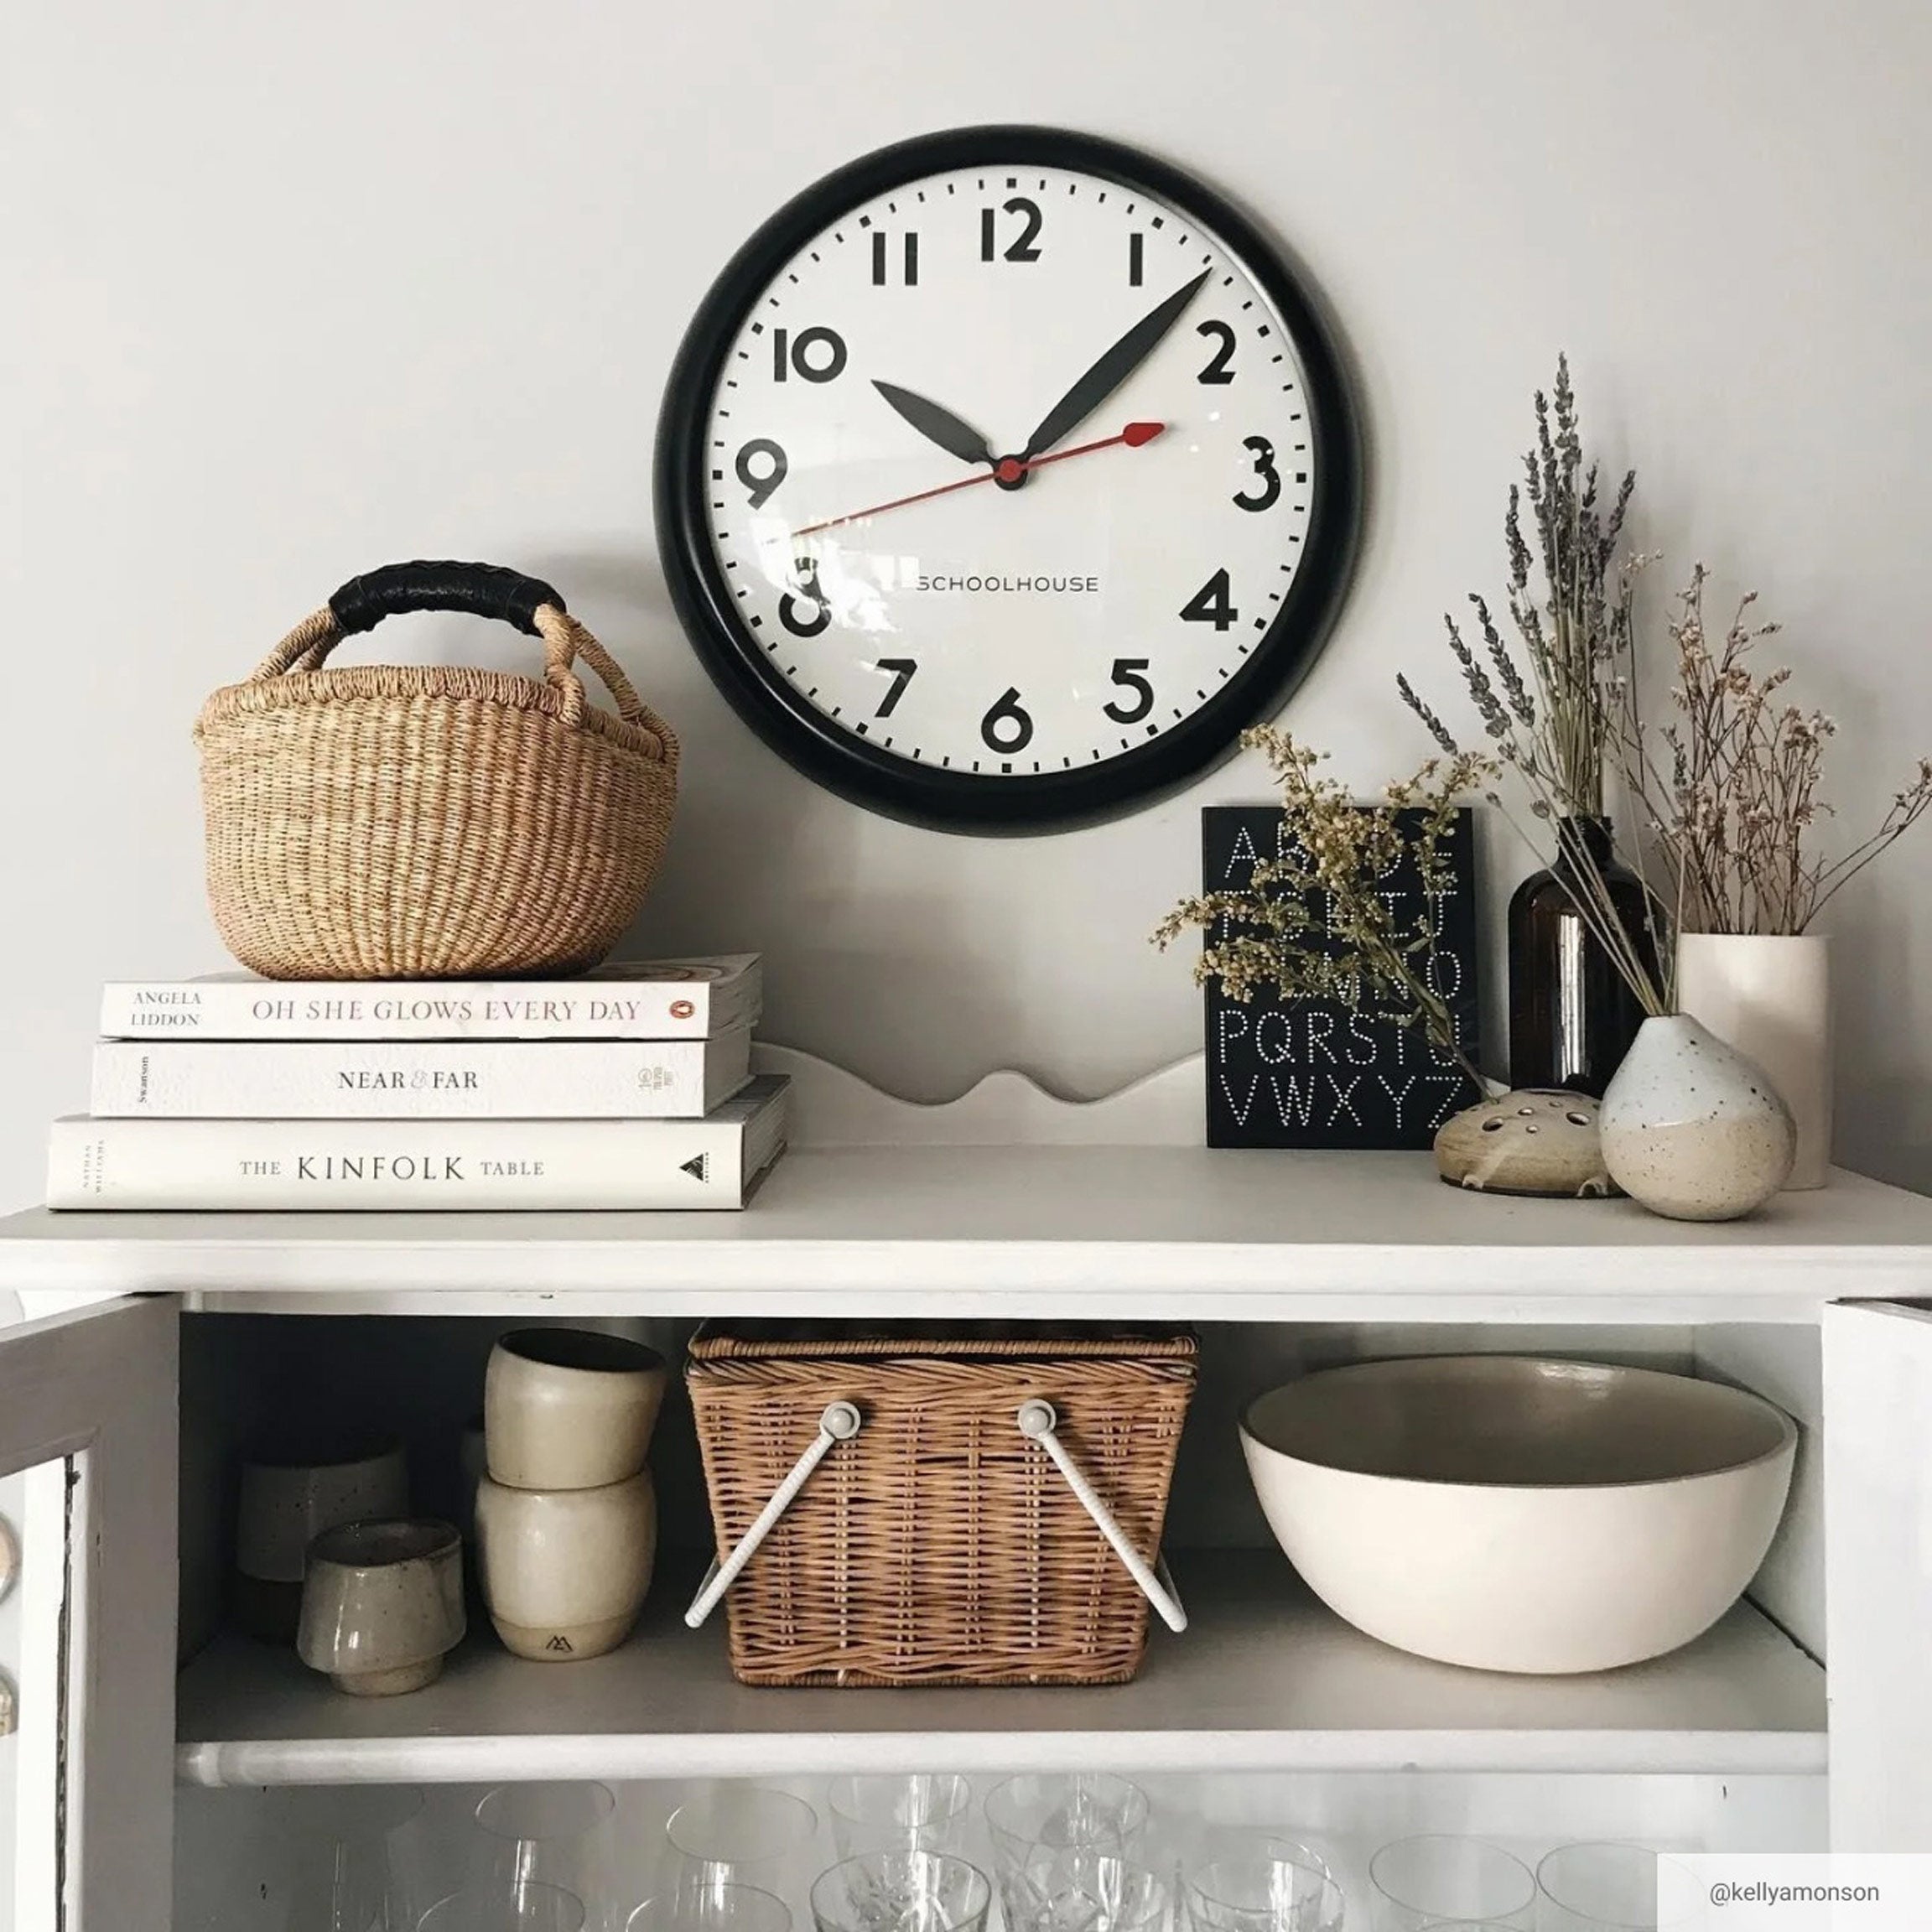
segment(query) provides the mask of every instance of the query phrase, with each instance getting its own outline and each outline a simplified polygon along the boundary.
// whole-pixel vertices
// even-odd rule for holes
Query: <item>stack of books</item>
[[[751,1032],[761,1009],[762,974],[756,954],[611,967],[567,980],[490,982],[272,982],[239,974],[178,982],[110,984],[105,989],[89,1116],[55,1122],[50,1146],[48,1205],[74,1209],[713,1209],[740,1208],[786,1144],[787,1081],[751,1073]]]

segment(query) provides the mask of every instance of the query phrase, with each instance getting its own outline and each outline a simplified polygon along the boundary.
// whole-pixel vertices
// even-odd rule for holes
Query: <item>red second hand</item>
[[[1028,463],[1011,457],[1002,460],[995,470],[859,511],[802,527],[792,533],[797,538],[969,488],[996,481],[1012,484],[1029,470],[1115,446],[1141,447],[1164,432],[1165,423],[1138,421],[1129,424],[1119,434],[1036,458]]]

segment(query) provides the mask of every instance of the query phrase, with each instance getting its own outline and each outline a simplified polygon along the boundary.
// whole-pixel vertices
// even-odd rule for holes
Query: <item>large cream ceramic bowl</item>
[[[1242,1437],[1251,1477],[1275,1538],[1308,1585],[1339,1615],[1379,1639],[1420,1655],[1478,1668],[1522,1673],[1574,1673],[1620,1666],[1675,1649],[1707,1629],[1742,1592],[1765,1554],[1784,1506],[1797,1436],[1791,1419],[1760,1398],[1722,1384],[1645,1369],[1508,1357],[1457,1357],[1376,1362],[1317,1373],[1259,1396],[1243,1416]]]

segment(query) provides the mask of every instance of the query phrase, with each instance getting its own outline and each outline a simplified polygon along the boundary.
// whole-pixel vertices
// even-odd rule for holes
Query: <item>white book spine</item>
[[[666,1041],[239,1042],[101,1041],[96,1046],[91,1109],[98,1117],[265,1119],[663,1119],[701,1117],[743,1084],[749,1075],[750,1032],[742,1029],[711,1041]]]
[[[755,958],[735,958],[671,969],[681,976],[629,979],[620,974],[549,982],[273,982],[243,976],[177,981],[121,981],[104,986],[98,1032],[106,1038],[179,1040],[699,1040],[758,1019],[762,976]]]
[[[735,1209],[745,1204],[746,1130],[743,1120],[676,1122],[478,1121],[425,1124],[72,1119],[55,1122],[49,1145],[47,1205],[70,1210],[365,1211],[626,1210]]]

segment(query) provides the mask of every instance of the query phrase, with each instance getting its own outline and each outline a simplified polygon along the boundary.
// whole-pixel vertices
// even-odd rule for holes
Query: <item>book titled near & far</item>
[[[309,1119],[659,1119],[703,1117],[750,1078],[750,1031],[741,1028],[705,1041],[101,1041],[95,1048],[91,1112],[97,1117],[209,1118],[254,1120]]]

